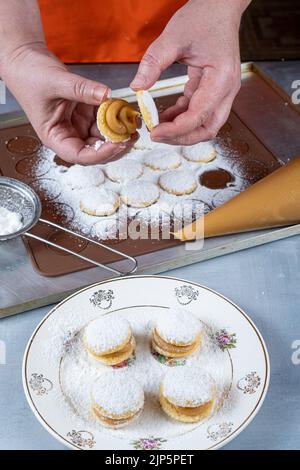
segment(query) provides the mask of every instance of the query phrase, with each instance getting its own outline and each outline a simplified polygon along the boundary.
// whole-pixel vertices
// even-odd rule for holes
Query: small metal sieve
[[[0,177],[0,207],[3,207],[13,212],[16,212],[22,215],[22,219],[23,225],[21,229],[14,233],[8,235],[0,236],[0,242],[18,237],[20,235],[35,239],[99,267],[110,271],[115,274],[124,276],[134,273],[137,269],[137,260],[134,258],[120,251],[84,236],[50,221],[41,218],[42,207],[38,195],[27,185],[15,179],[6,177]],[[109,251],[133,263],[133,268],[126,272],[120,271],[110,266],[98,262],[66,248],[62,246],[29,232],[37,223],[43,223],[100,247]]]

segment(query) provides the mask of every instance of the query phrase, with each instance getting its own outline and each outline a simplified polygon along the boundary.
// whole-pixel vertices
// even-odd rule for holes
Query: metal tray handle
[[[105,265],[94,260],[90,258],[86,257],[55,243],[33,234],[28,232],[24,233],[25,236],[42,242],[55,248],[65,252],[87,262],[88,262],[98,267],[100,267],[120,276],[125,276],[136,272],[138,265],[137,259],[120,251],[84,236],[50,221],[40,218],[39,222],[49,225],[57,229],[94,244],[128,260],[134,264],[131,270],[124,272],[118,270],[108,265]]]

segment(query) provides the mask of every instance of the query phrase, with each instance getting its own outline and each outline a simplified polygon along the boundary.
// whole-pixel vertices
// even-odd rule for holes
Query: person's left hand
[[[233,100],[240,88],[239,24],[243,10],[249,2],[248,0],[236,0],[232,2],[225,0],[212,1],[202,0],[190,0],[185,6],[176,12],[161,35],[148,49],[141,62],[137,73],[130,86],[135,90],[148,89],[154,85],[163,70],[176,61],[187,64],[189,79],[185,87],[183,96],[179,98],[176,104],[163,112],[160,116],[160,123],[151,133],[152,140],[178,145],[190,145],[214,138],[221,127],[226,121],[229,115]]]

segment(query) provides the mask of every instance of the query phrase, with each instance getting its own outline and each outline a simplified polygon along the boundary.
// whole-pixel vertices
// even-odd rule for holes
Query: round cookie
[[[93,187],[100,186],[104,182],[105,178],[103,171],[97,166],[90,166],[72,165],[64,174],[64,179],[65,183],[73,189],[79,190],[80,189],[85,189]]]
[[[141,413],[144,405],[144,393],[142,388],[136,380],[130,377],[126,376],[120,372],[113,371],[102,375],[94,384],[91,391],[91,409],[94,414],[104,426],[114,428],[119,428],[128,424],[138,417]]]
[[[160,149],[159,148],[146,153],[144,159],[144,164],[148,167],[155,171],[163,171],[170,170],[178,168],[181,164],[181,157],[179,153],[174,150]]]
[[[83,338],[83,342],[87,352],[95,358],[101,360],[102,357],[117,353],[123,353],[132,343],[132,333],[130,325],[128,321],[113,315],[103,316],[92,321],[85,327]]]
[[[81,211],[89,215],[94,216],[106,216],[114,214],[118,209],[120,205],[120,199],[118,194],[108,189],[104,188],[96,188],[95,190],[87,192],[81,197],[80,203],[80,207]]]
[[[144,121],[147,127],[150,131],[159,124],[159,120],[158,111],[155,103],[149,91],[145,90],[139,90],[136,94],[139,107],[141,113]]]
[[[107,177],[114,182],[122,183],[139,178],[143,173],[143,167],[141,163],[137,161],[124,158],[115,162],[107,164],[105,169]]]
[[[108,99],[101,104],[97,113],[97,127],[103,137],[107,140],[113,142],[123,142],[129,140],[132,134],[134,134],[138,126],[138,119],[139,114],[127,101],[120,99]]]
[[[144,181],[138,181],[125,184],[121,190],[121,198],[124,203],[128,206],[139,208],[147,207],[155,203],[159,198],[159,190],[157,186],[152,182],[143,180]]]
[[[217,154],[215,147],[209,142],[203,142],[191,146],[187,146],[183,148],[183,155],[188,161],[198,163],[207,163],[212,161],[216,158]]]
[[[169,357],[175,357],[179,358],[186,357],[194,353],[199,347],[201,343],[202,329],[200,321],[193,315],[184,309],[176,308],[168,311],[157,320],[152,337],[152,346],[154,350],[163,355]]]
[[[159,179],[159,184],[162,189],[171,194],[178,196],[190,194],[196,190],[197,186],[197,182],[192,172],[187,170],[173,170],[168,172],[161,175]]]
[[[163,410],[172,418],[178,421],[190,423],[198,422],[210,416],[213,411],[216,399],[216,387],[215,382],[211,376],[199,368],[191,367],[179,367],[170,369],[163,379],[161,384],[159,400]]]

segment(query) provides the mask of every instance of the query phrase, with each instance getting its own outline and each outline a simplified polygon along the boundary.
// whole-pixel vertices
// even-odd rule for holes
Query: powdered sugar
[[[144,401],[144,393],[142,388],[139,383],[132,377],[125,376],[122,370],[104,373],[94,384],[91,393],[94,404],[100,407],[103,415],[111,418],[122,417],[127,414],[135,414],[143,407]]]
[[[163,149],[155,149],[146,153],[144,159],[144,164],[149,167],[155,170],[161,171],[170,170],[179,167],[181,164],[181,157],[179,153],[174,149],[170,150],[171,149]]]
[[[158,187],[154,184],[148,181],[138,181],[134,183],[134,184],[130,182],[123,186],[121,190],[121,198],[128,206],[137,207],[139,208],[148,206],[155,202],[159,197],[159,192]]]
[[[196,407],[205,404],[213,398],[214,394],[214,382],[211,376],[198,367],[181,367],[179,368],[175,368],[168,371],[163,380],[163,395],[172,403],[177,406],[186,407]]]
[[[115,162],[110,163],[106,165],[105,171],[108,178],[115,182],[123,183],[132,180],[139,178],[143,172],[143,167],[141,163],[137,161],[133,160],[126,159],[122,159]]]
[[[67,170],[64,174],[63,181],[73,189],[84,189],[92,187],[101,185],[105,179],[104,174],[98,164],[96,167],[90,166],[74,165]]]
[[[111,315],[99,318],[89,323],[85,329],[84,336],[87,345],[94,353],[108,353],[121,346],[128,340],[131,334],[130,324],[123,318]]]
[[[75,311],[73,317],[74,321],[66,323],[63,317],[53,324],[53,342],[45,345],[45,357],[54,359],[63,348],[59,344],[58,340],[63,341],[61,332],[58,337],[57,332],[65,322],[64,328],[68,331],[71,327],[77,331],[73,341],[69,341],[71,345],[63,354],[63,359],[60,363],[60,373],[62,390],[66,400],[64,407],[65,412],[79,419],[78,426],[85,426],[92,431],[101,428],[104,433],[110,433],[121,438],[132,439],[143,436],[156,435],[159,429],[159,434],[166,438],[181,435],[189,432],[205,422],[196,425],[171,421],[160,408],[158,397],[160,385],[169,368],[154,358],[150,351],[151,335],[153,329],[160,317],[168,313],[168,309],[164,308],[148,306],[140,307],[130,307],[109,315],[116,315],[129,321],[136,341],[136,359],[126,367],[112,371],[120,374],[124,383],[132,378],[136,380],[144,390],[145,398],[144,409],[138,421],[130,423],[125,429],[110,430],[101,426],[91,410],[92,402],[90,392],[96,380],[112,369],[91,358],[83,348],[82,334],[84,323],[94,318],[88,309],[84,311]],[[219,350],[212,339],[212,333],[210,325],[203,325],[203,338],[201,348],[192,356],[186,359],[186,365],[174,368],[199,367],[205,373],[210,373],[216,383],[217,391],[217,408],[227,409],[230,403],[224,401],[228,394],[232,378],[230,357]]]
[[[102,216],[109,215],[115,212],[119,205],[119,196],[115,192],[105,188],[95,188],[95,189],[85,192],[82,196],[80,200],[80,206],[83,211],[89,214],[97,216]]]
[[[156,325],[156,329],[160,336],[166,341],[172,344],[185,345],[191,344],[196,338],[199,334],[201,330],[201,325],[198,319],[185,309],[181,308],[175,308],[169,310],[166,314],[161,316],[158,320]]]
[[[191,171],[187,170],[172,170],[160,176],[159,183],[162,188],[168,192],[179,195],[188,194],[194,192],[197,186],[197,182],[194,175]]]
[[[3,207],[0,207],[0,236],[10,235],[11,234],[15,233],[21,229],[23,225],[22,219],[22,215],[16,212],[11,211]]]
[[[61,211],[65,207],[70,206],[75,214],[71,228],[88,236],[92,230],[99,239],[104,240],[110,237],[112,226],[117,226],[121,220],[125,220],[126,216],[133,217],[138,213],[139,219],[155,226],[167,217],[166,214],[172,214],[174,209],[177,213],[181,213],[180,207],[192,207],[195,214],[202,214],[202,203],[211,203],[212,199],[216,201],[224,201],[223,193],[227,200],[228,189],[222,190],[212,190],[198,184],[193,193],[177,196],[161,190],[157,202],[149,207],[131,208],[127,209],[123,202],[115,213],[109,217],[92,216],[84,213],[80,210],[80,201],[86,190],[73,189],[66,184],[64,177],[67,169],[54,161],[55,153],[43,146],[36,162],[34,170],[38,177],[40,168],[46,167],[50,168],[47,174],[41,178],[37,178],[34,183],[34,188],[43,188],[46,200],[54,200],[61,203]],[[240,170],[234,163],[235,156],[228,158],[232,153],[216,144],[214,144],[217,150],[217,159],[207,164],[190,162],[183,158],[180,168],[174,171],[185,170],[193,174],[193,178],[198,182],[199,176],[208,169],[222,168],[234,174],[235,179],[231,189],[236,192],[240,192],[246,185],[245,180],[240,177]],[[130,184],[134,186],[140,181],[138,188],[143,188],[145,182],[150,182],[157,186],[160,176],[165,174],[164,172],[154,171],[144,166],[142,175],[138,181],[134,181]],[[184,147],[175,147],[164,144],[155,143],[150,140],[148,131],[144,129],[142,134],[148,137],[149,148],[154,149],[157,155],[171,149],[177,153],[182,154]],[[138,162],[142,167],[146,152],[141,150],[133,149],[121,161],[125,163],[131,161]],[[101,187],[120,193],[123,185],[106,178]],[[96,172],[100,169],[105,173],[108,165],[98,165],[89,167],[91,172]],[[188,222],[191,217],[187,217]]]
[[[211,142],[203,142],[188,147],[184,147],[183,150],[183,156],[188,160],[194,162],[200,162],[204,163],[210,161],[216,157],[216,152],[215,148]]]

